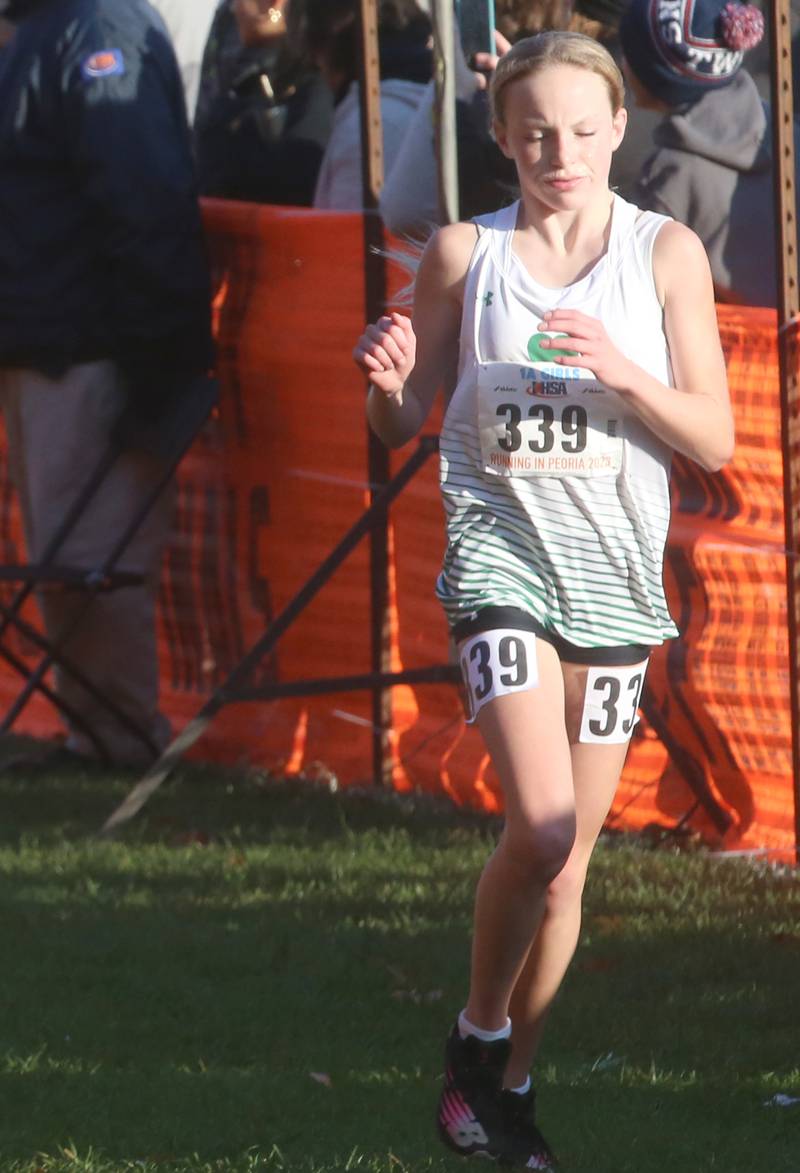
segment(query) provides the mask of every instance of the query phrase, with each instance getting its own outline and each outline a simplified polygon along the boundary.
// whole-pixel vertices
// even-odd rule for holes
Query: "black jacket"
[[[172,47],[161,20],[143,0],[14,0],[15,36],[0,53],[0,366],[32,366],[56,375],[75,362],[112,358],[135,376],[157,370],[161,375],[206,370],[211,360],[209,278],[180,76]]]

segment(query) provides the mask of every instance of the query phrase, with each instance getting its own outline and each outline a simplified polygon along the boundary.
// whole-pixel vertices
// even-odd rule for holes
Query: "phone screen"
[[[469,63],[475,53],[482,52],[495,53],[494,33],[495,21],[494,0],[456,0],[456,10],[460,39],[465,58]]]

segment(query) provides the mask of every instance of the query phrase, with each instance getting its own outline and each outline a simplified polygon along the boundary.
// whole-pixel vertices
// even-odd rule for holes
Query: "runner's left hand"
[[[538,328],[561,335],[542,344],[545,349],[577,352],[578,356],[553,356],[554,363],[572,366],[579,365],[592,371],[598,381],[615,390],[626,390],[637,367],[613,344],[600,320],[576,310],[558,309],[544,314]]]

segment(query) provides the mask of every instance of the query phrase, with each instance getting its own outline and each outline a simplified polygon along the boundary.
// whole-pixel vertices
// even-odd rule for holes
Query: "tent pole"
[[[455,97],[455,28],[453,0],[431,0],[431,10],[434,33],[434,77],[436,92],[435,111],[436,147],[440,212],[443,223],[453,223],[459,219],[459,203]]]
[[[378,210],[378,202],[384,179],[377,0],[361,0],[359,11],[360,52],[360,87],[365,294],[366,321],[374,321],[386,311],[386,268],[382,222]],[[389,526],[387,513],[383,513],[374,521],[369,543],[371,663],[372,673],[385,675],[390,669]],[[372,690],[372,778],[376,785],[390,785],[392,778],[391,737],[391,692],[377,684]],[[367,461],[371,503],[390,477],[389,451],[371,429],[367,428]]]

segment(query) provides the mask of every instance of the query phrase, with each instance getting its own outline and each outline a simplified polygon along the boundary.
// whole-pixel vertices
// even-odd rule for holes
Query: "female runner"
[[[368,419],[387,446],[401,446],[421,429],[440,386],[449,399],[441,437],[441,484],[449,537],[437,589],[453,633],[472,710],[503,788],[506,826],[477,886],[469,996],[447,1042],[445,1080],[438,1111],[439,1135],[452,1150],[530,1169],[554,1169],[556,1161],[535,1124],[530,1072],[547,1014],[577,945],[587,864],[613,798],[633,727],[650,649],[677,634],[662,587],[662,564],[669,517],[668,473],[672,449],[715,471],[732,457],[733,426],[707,257],[691,230],[656,213],[641,212],[608,189],[609,163],[626,130],[623,79],[609,54],[588,36],[548,31],[517,43],[500,61],[490,84],[494,130],[499,147],[517,166],[521,199],[493,214],[439,229],[425,247],[416,281],[413,322],[396,311],[366,328],[353,355],[369,378]]]

